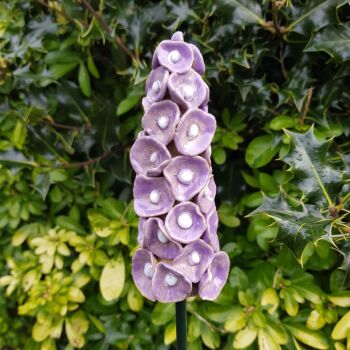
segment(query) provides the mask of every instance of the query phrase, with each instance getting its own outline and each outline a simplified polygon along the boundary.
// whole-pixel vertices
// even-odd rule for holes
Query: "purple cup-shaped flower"
[[[208,213],[214,209],[215,209],[215,205],[216,185],[213,176],[210,176],[209,180],[208,181],[204,187],[200,192],[197,197],[196,202],[200,209],[203,213]]]
[[[213,258],[214,254],[213,250],[208,244],[201,240],[197,240],[185,246],[185,247],[179,256],[175,258],[172,265],[176,271],[178,271],[185,276],[194,283],[198,283],[207,269],[211,262]]]
[[[216,127],[216,121],[214,116],[199,109],[193,109],[186,112],[181,118],[175,133],[174,141],[177,149],[180,154],[192,156],[197,155],[205,151],[209,147],[214,135]]]
[[[152,278],[153,278],[157,263],[157,261],[152,254],[148,250],[144,249],[137,249],[134,254],[132,258],[132,273],[133,279],[137,287],[143,296],[153,301],[157,300],[156,299],[152,289]]]
[[[172,159],[172,160],[164,169],[164,176],[171,186],[172,191],[174,198],[178,201],[187,201],[191,199],[200,192],[208,181],[210,169],[206,160],[198,156],[193,157],[183,156],[179,156]]]
[[[178,242],[186,244],[194,241],[200,238],[206,228],[206,222],[204,217],[200,211],[197,205],[191,202],[182,202],[173,207],[167,215],[165,221],[165,226],[168,234],[171,239]]]
[[[169,212],[172,207],[174,203],[174,199],[172,195],[170,187],[165,178],[161,177],[154,178],[148,177],[141,175],[137,175],[134,184],[134,207],[136,214],[142,217],[151,217],[155,216],[162,215]]]
[[[169,71],[167,70],[163,67],[158,67],[151,71],[151,72],[146,82],[146,97],[149,103],[151,104],[164,98],[165,95],[167,90],[167,84],[169,76]]]
[[[229,258],[226,252],[221,251],[216,253],[215,254],[212,261],[207,270],[204,274],[199,284],[199,295],[201,299],[206,300],[215,300],[219,295],[227,280],[229,272],[229,264],[230,266]]]
[[[156,256],[163,259],[173,259],[179,255],[182,250],[182,246],[178,243],[173,241],[169,238],[162,220],[158,218],[150,218],[145,222],[144,227],[144,246],[148,249]]]
[[[205,66],[203,57],[199,49],[195,45],[191,44],[189,44],[193,52],[194,58],[192,68],[201,75],[203,75],[205,72]]]
[[[180,111],[177,105],[173,102],[169,100],[162,100],[164,101],[157,102],[151,105],[145,114],[142,119],[142,125],[146,133],[166,145],[172,141],[175,131],[180,115]]]
[[[189,69],[186,73],[182,74],[178,74],[174,73],[169,77],[168,84],[168,89],[173,101],[179,104],[186,109],[197,108],[203,104],[207,99],[208,88],[206,84],[202,79],[200,75],[192,69]]]
[[[146,221],[146,219],[142,217],[139,218],[138,227],[138,231],[137,240],[139,244],[143,249],[144,246],[144,225]]]
[[[169,70],[169,71],[181,74],[187,72],[191,67],[193,63],[194,58],[193,51],[190,46],[186,43],[181,41],[163,40],[156,49],[156,53],[159,64]]]
[[[153,293],[158,301],[165,303],[174,302],[178,302],[183,300],[191,294],[192,284],[190,280],[186,277],[181,274],[168,264],[161,262],[157,264],[152,282]]]
[[[220,250],[219,242],[217,234],[218,222],[218,215],[214,207],[212,211],[208,214],[205,215],[206,220],[207,224],[207,227],[202,237],[203,240],[211,246],[214,250],[216,252]]]
[[[133,168],[137,174],[143,174],[147,176],[156,176],[161,174],[163,169],[171,160],[171,156],[169,152],[165,146],[160,142],[154,138],[149,136],[141,136],[137,138],[130,151],[130,161]]]

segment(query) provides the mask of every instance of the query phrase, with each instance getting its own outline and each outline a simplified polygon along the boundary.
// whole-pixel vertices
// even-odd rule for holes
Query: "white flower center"
[[[192,182],[194,175],[194,173],[189,169],[184,169],[180,171],[178,175],[178,179],[181,183],[186,184],[190,184]]]
[[[148,263],[145,263],[144,268],[144,275],[149,278],[151,279],[153,277],[154,271],[152,264],[150,262],[146,262]]]
[[[198,136],[199,132],[199,128],[197,124],[193,123],[194,124],[191,124],[188,130],[188,134],[187,132],[189,138],[196,138]]]
[[[170,52],[168,56],[170,62],[174,64],[178,62],[179,62],[180,58],[181,58],[181,54],[176,50],[174,50]]]
[[[159,203],[160,198],[160,194],[158,190],[154,190],[150,192],[149,199],[151,203],[155,204]]]
[[[158,240],[162,243],[167,243],[168,241],[168,239],[161,230],[158,230],[157,232],[157,236]]]
[[[169,123],[169,117],[165,116],[160,116],[157,121],[158,126],[162,129],[166,129],[164,128],[168,127]]]
[[[191,213],[187,212],[183,212],[178,216],[177,221],[178,225],[183,229],[188,229],[192,226],[193,222]]]
[[[161,85],[160,81],[156,80],[158,81],[153,82],[152,87],[152,91],[157,94],[160,90],[161,89]]]
[[[195,92],[194,88],[191,86],[188,85],[184,86],[182,90],[183,96],[186,101],[189,101],[193,99]]]
[[[172,273],[167,273],[164,279],[164,282],[165,286],[171,287],[176,285],[177,281],[177,277]]]
[[[195,265],[199,264],[199,263],[201,259],[201,258],[198,252],[197,251],[193,251],[190,256],[190,260],[193,265]]]
[[[157,162],[159,157],[158,158],[158,154],[157,152],[153,152],[150,156],[150,160],[152,163],[156,163]]]

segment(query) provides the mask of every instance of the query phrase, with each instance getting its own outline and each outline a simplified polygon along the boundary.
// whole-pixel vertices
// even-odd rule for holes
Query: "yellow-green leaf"
[[[347,337],[347,333],[350,332],[350,311],[348,311],[338,322],[334,328],[331,335],[333,339],[337,340],[341,340]]]
[[[164,336],[164,343],[165,345],[169,345],[175,341],[176,339],[176,324],[175,322],[171,322],[166,326]]]
[[[245,349],[252,344],[255,340],[257,336],[257,331],[256,329],[252,329],[248,327],[245,327],[245,328],[239,331],[236,335],[233,342],[233,347],[236,349]]]
[[[133,286],[131,286],[128,292],[127,299],[128,304],[130,309],[135,312],[139,312],[142,309],[143,305],[143,298],[139,291]]]
[[[65,324],[65,329],[67,337],[71,345],[77,348],[82,348],[85,344],[85,340],[84,336],[87,331],[89,326],[89,322],[86,318],[85,314],[81,311],[77,311],[77,312],[73,314],[74,315],[66,319]]]
[[[125,279],[125,264],[123,256],[120,253],[117,258],[109,261],[104,267],[99,281],[101,294],[106,301],[113,301],[117,299],[120,295],[124,287]]]
[[[312,331],[301,325],[293,324],[294,325],[289,325],[287,326],[290,331],[295,338],[305,344],[311,347],[311,348],[323,350],[330,348],[327,339],[323,333],[319,331]]]

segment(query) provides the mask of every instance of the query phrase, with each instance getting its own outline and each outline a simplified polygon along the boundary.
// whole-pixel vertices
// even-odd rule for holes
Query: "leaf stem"
[[[311,101],[313,93],[313,87],[312,87],[308,90],[306,100],[304,106],[303,112],[301,117],[300,120],[301,125],[304,125],[305,119],[307,115]]]
[[[193,307],[189,305],[188,310],[188,311],[207,326],[214,331],[217,331],[221,333],[221,334],[225,334],[227,333],[226,331],[215,326],[208,321],[193,309]]]

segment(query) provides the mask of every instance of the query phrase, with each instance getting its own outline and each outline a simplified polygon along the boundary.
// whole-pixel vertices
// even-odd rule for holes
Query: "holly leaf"
[[[316,31],[331,24],[338,24],[339,22],[337,14],[338,9],[342,6],[348,2],[345,0],[311,0],[301,6],[293,6],[291,10],[292,14],[291,17],[295,20],[288,26],[288,30],[297,32],[301,34],[308,35],[311,31]]]
[[[234,9],[232,16],[232,23],[236,25],[240,26],[244,28],[246,25],[257,24],[264,25],[265,21],[263,18],[261,8],[257,2],[253,1],[231,0],[222,0],[218,3],[220,7],[233,7]]]
[[[272,199],[271,197],[264,196],[262,204],[247,216],[252,216],[263,213],[270,217],[278,223],[279,227],[278,233],[274,241],[285,244],[299,260],[305,247],[309,243],[317,243],[318,240],[323,239],[330,241],[331,239],[331,224],[332,220],[324,217],[319,211],[318,206],[305,205],[301,202],[297,208],[290,206],[286,200],[280,195]]]
[[[316,138],[313,126],[306,133],[302,134],[284,130],[290,139],[290,147],[288,153],[283,157],[283,161],[290,165],[289,171],[293,174],[293,178],[292,182],[301,190],[306,198],[315,200],[315,204],[332,206],[335,198],[343,184],[343,171],[337,167],[334,166],[327,161],[328,150],[332,140],[320,141]]]
[[[315,34],[309,41],[303,52],[318,52],[322,51],[327,53],[335,60],[344,62],[350,59],[350,27],[331,26],[333,27],[328,27],[321,31]]]

